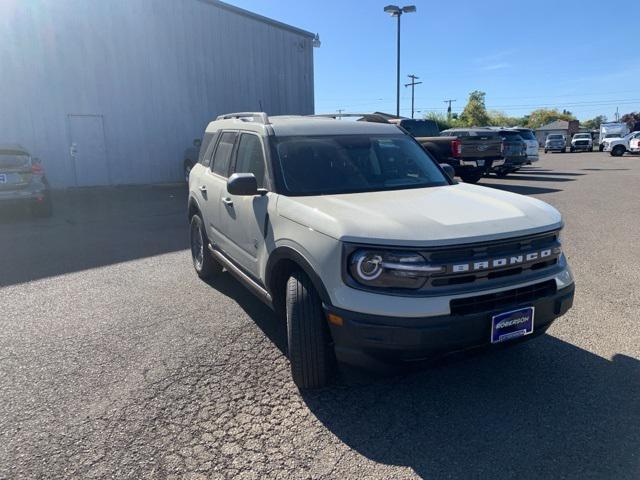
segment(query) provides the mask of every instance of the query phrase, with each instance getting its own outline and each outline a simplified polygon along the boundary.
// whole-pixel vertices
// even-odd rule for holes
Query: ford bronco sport
[[[329,381],[337,360],[365,367],[430,357],[447,352],[529,338],[542,333],[573,305],[574,282],[559,240],[563,222],[557,210],[539,200],[499,190],[454,182],[415,140],[395,125],[299,116],[275,116],[249,112],[219,116],[205,131],[200,159],[190,173],[188,206],[193,266],[202,279],[228,271],[286,320],[288,352],[293,379],[300,388],[320,387]]]

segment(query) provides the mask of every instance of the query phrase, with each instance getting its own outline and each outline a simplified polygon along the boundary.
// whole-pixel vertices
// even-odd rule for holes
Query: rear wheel
[[[335,355],[331,344],[330,333],[324,315],[319,295],[307,275],[300,271],[295,271],[288,280],[286,294],[286,310],[288,353],[293,380],[300,389],[317,388],[324,386],[329,382],[335,367]]]
[[[478,182],[482,177],[482,173],[480,172],[469,172],[467,173],[462,173],[460,174],[460,178],[466,183],[470,183],[474,184]]]
[[[208,250],[208,246],[209,242],[205,231],[203,222],[199,214],[195,214],[191,219],[190,228],[190,244],[193,264],[197,274],[202,279],[210,278],[222,272],[222,267],[217,263]]]
[[[509,170],[503,169],[496,171],[496,176],[499,178],[505,178],[510,173]]]
[[[544,153],[546,154],[548,152],[547,149],[544,149]]]
[[[601,153],[604,149],[604,147],[601,143],[599,146],[599,150]]]
[[[610,154],[612,155],[610,156],[617,156],[615,157],[622,156],[625,152],[626,150],[624,146],[620,145],[616,145],[612,150]]]
[[[575,150],[572,146],[570,149],[571,154],[572,153],[576,152],[575,151]]]

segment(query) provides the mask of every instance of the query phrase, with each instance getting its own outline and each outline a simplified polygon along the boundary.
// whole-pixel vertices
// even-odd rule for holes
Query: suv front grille
[[[430,264],[445,266],[445,272],[432,275],[422,289],[429,289],[488,281],[543,269],[557,264],[561,251],[558,231],[496,242],[444,248],[420,252]]]
[[[549,280],[544,282],[501,292],[465,298],[451,300],[450,305],[451,315],[463,315],[491,311],[497,308],[507,308],[510,306],[520,305],[527,302],[532,302],[544,297],[550,296],[556,293],[556,284],[555,280]]]

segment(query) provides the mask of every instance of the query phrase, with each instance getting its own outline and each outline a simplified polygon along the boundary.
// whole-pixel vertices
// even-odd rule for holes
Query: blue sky
[[[453,111],[461,111],[471,90],[486,91],[486,107],[513,115],[521,115],[539,107],[569,109],[581,120],[604,114],[612,121],[617,105],[621,114],[631,111],[640,111],[640,53],[637,40],[640,29],[640,1],[634,0],[610,6],[600,0],[540,0],[536,1],[458,0],[443,1],[414,0],[418,12],[404,15],[402,19],[402,82],[412,73],[419,76],[423,84],[416,87],[416,110],[445,112],[444,98],[458,99],[453,105]],[[237,6],[319,34],[322,42],[321,48],[315,50],[315,100],[317,113],[335,112],[338,108],[353,111],[395,111],[395,21],[383,12],[386,1],[358,0],[226,0]],[[401,87],[401,114],[410,114],[410,89]]]

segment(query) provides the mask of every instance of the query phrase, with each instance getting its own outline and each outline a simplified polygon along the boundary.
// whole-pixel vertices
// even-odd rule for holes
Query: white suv
[[[206,128],[199,162],[190,172],[188,205],[193,263],[199,277],[219,275],[225,268],[286,320],[289,358],[294,381],[302,388],[322,386],[329,381],[337,360],[357,365],[374,366],[396,361],[410,361],[457,350],[506,342],[543,333],[553,321],[572,306],[574,291],[573,278],[560,244],[561,214],[544,202],[516,194],[453,181],[413,138],[392,124],[343,121],[325,118],[293,116],[274,117],[252,112],[220,116]]]

